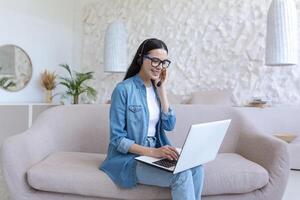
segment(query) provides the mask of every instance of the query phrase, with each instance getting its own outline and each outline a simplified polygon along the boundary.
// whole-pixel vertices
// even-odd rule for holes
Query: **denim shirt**
[[[110,141],[106,158],[100,166],[100,169],[106,173],[118,186],[125,188],[130,188],[136,186],[137,182],[136,177],[136,160],[133,158],[139,155],[128,152],[130,147],[133,143],[140,145],[145,146],[146,142],[149,122],[149,114],[146,95],[146,88],[143,81],[138,74],[121,82],[117,85],[112,94],[110,112]],[[172,109],[170,107],[167,113],[163,113],[157,93],[155,91],[160,107],[160,118],[156,126],[156,135],[157,141],[156,148],[166,145],[170,145],[170,143],[166,136],[165,131],[170,131],[175,127],[176,118]]]

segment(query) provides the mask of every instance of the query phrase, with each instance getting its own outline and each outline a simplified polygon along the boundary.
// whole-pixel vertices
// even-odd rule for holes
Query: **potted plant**
[[[10,78],[6,77],[2,77],[4,78],[0,78],[0,87],[4,89],[9,89],[7,88],[12,87],[16,85],[15,83],[10,80]]]
[[[63,95],[64,97],[67,96],[71,96],[73,100],[73,104],[78,104],[79,102],[79,96],[82,94],[86,94],[90,98],[96,99],[96,97],[97,93],[95,89],[91,87],[86,85],[85,82],[93,79],[93,76],[94,72],[90,72],[82,73],[74,71],[74,73],[73,74],[68,64],[61,64],[60,66],[67,70],[68,74],[69,77],[60,77],[61,82],[60,80],[59,84],[65,86],[67,89]]]
[[[56,85],[56,79],[57,75],[53,72],[52,73],[46,70],[41,74],[41,81],[42,85],[46,90],[46,102],[51,104],[53,96],[52,95],[52,91],[55,89]]]
[[[16,85],[12,80],[9,79],[12,79],[7,77],[4,77],[0,78],[0,87],[4,89],[9,89],[7,88],[12,87]],[[0,72],[2,68],[0,66]]]

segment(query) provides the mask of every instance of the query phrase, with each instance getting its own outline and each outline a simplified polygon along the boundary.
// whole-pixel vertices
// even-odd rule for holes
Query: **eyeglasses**
[[[146,55],[144,55],[144,58],[151,60],[151,64],[153,68],[154,67],[156,68],[160,66],[160,64],[162,64],[162,68],[165,69],[167,69],[169,66],[171,62],[171,61],[167,59],[165,60],[160,60],[159,58],[151,57],[150,57]]]

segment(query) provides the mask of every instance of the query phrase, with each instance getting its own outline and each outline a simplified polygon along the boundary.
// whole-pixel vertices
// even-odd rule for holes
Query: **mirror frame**
[[[2,44],[1,46],[0,44],[0,48],[7,46],[12,46],[16,48],[19,48],[26,56],[28,58],[29,64],[31,68],[31,72],[30,77],[26,85],[23,87],[17,90],[13,90],[5,89],[1,87],[0,88],[1,89],[5,91],[15,93],[13,92],[18,92],[26,88],[30,83],[32,79],[33,75],[33,68],[32,61],[30,57],[26,51],[24,49],[17,45],[13,44]]]

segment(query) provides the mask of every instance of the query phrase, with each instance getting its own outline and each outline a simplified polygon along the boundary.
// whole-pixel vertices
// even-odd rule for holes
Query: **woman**
[[[169,105],[166,92],[167,70],[171,62],[167,59],[168,53],[167,47],[163,41],[153,38],[146,40],[140,45],[123,81],[117,85],[113,92],[111,100],[110,117],[110,142],[107,156],[100,168],[119,186],[125,188],[130,188],[140,184],[152,185],[164,187],[171,187],[172,200],[188,200],[201,199],[201,195],[203,183],[203,168],[201,166],[176,174],[171,173],[136,161],[134,157],[141,155],[145,155],[160,158],[167,158],[170,160],[177,160],[179,155],[175,148],[171,146],[165,134],[165,130],[170,131],[174,128],[176,119],[174,114]]]

